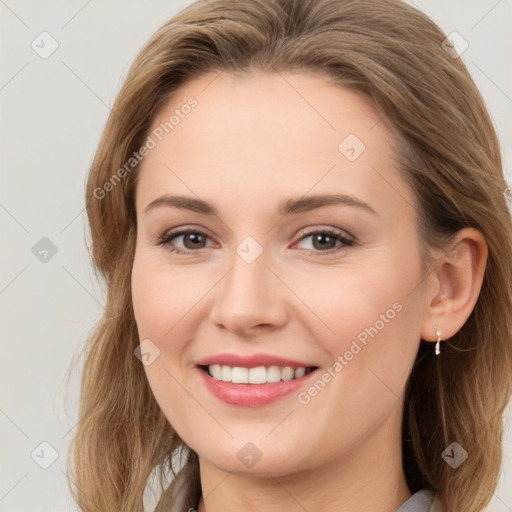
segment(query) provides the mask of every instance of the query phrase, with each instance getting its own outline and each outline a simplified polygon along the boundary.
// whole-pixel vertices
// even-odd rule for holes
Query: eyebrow
[[[368,204],[354,196],[343,194],[332,194],[328,195],[318,195],[305,197],[296,199],[292,198],[281,201],[278,206],[278,211],[281,216],[300,213],[326,206],[340,204],[358,208],[378,216],[377,212]],[[178,196],[164,195],[159,197],[145,207],[144,214],[160,206],[172,207],[191,210],[200,214],[218,216],[216,208],[207,202],[200,199],[183,196]]]

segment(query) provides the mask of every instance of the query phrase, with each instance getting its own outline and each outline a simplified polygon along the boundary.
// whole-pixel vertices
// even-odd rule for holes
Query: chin
[[[297,459],[298,452],[296,443],[287,447],[283,446],[277,439],[273,442],[269,439],[252,442],[235,438],[222,445],[215,443],[216,449],[212,450],[212,443],[204,447],[194,448],[200,459],[226,472],[242,475],[249,475],[257,477],[280,476],[296,472],[301,466],[301,460]]]

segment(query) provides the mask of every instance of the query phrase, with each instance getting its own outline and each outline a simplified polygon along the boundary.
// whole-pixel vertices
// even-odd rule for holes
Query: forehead
[[[229,195],[230,201],[242,203],[252,197],[293,196],[337,190],[365,196],[367,201],[396,201],[396,195],[407,194],[395,168],[390,145],[389,133],[370,103],[362,94],[333,83],[327,76],[313,73],[253,73],[237,76],[224,71],[206,74],[191,81],[177,91],[160,112],[149,132],[156,145],[142,161],[137,193],[137,210],[147,205],[157,193],[170,192],[191,193],[204,198]]]
[[[224,71],[219,73],[208,73],[187,83],[178,90],[162,109],[153,126],[153,130],[171,120],[173,125],[169,133],[163,134],[169,145],[178,146],[190,137],[190,127],[203,147],[207,144],[211,148],[215,148],[218,141],[223,141],[222,154],[233,148],[254,148],[257,142],[269,142],[268,148],[291,146],[298,155],[300,149],[292,145],[299,139],[306,139],[308,152],[317,149],[322,152],[329,148],[338,151],[338,142],[347,134],[357,135],[361,140],[380,144],[380,150],[388,150],[383,130],[373,130],[380,120],[367,99],[359,92],[334,84],[330,78],[322,74],[295,72],[265,74],[256,72],[236,75]],[[186,107],[192,97],[198,102],[193,109]]]

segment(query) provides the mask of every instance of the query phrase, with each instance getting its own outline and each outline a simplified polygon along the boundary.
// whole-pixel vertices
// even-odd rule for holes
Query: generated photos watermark
[[[172,132],[198,104],[198,100],[192,96],[185,103],[175,110],[168,120],[159,124],[146,139],[145,143],[136,151],[134,151],[128,159],[101,187],[97,187],[93,192],[94,197],[100,200],[104,198],[108,192],[112,191],[116,185],[130,173],[143,159],[153,149],[163,140],[165,136]]]
[[[296,396],[300,404],[306,405],[325,388],[328,383],[332,381],[354,358],[358,354],[367,346],[368,338],[375,338],[395,316],[402,311],[403,307],[401,303],[395,302],[392,307],[387,309],[385,313],[381,313],[378,319],[369,327],[365,327],[352,341],[349,349],[345,351],[342,355],[338,355],[333,364],[319,376],[313,384],[306,390],[301,392]]]

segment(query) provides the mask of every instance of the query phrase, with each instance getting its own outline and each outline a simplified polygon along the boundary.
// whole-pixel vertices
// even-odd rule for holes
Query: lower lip
[[[316,369],[300,378],[287,381],[281,381],[276,383],[254,384],[235,384],[214,379],[207,372],[196,366],[210,392],[219,399],[228,404],[249,407],[255,407],[269,404],[284,396],[294,392],[298,390],[309,381],[310,377],[316,373]]]

